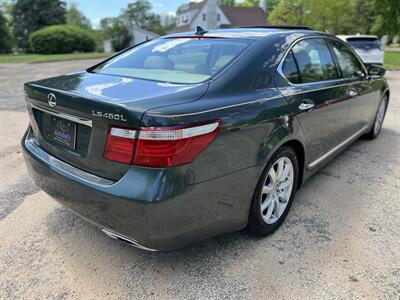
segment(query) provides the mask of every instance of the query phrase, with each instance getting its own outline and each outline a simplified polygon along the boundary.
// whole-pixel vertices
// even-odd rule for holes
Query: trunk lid
[[[141,119],[145,111],[159,107],[195,101],[203,96],[208,87],[208,83],[192,84],[174,84],[116,76],[82,72],[26,83],[25,90],[28,109],[37,124],[38,129],[36,135],[39,146],[55,157],[83,170],[111,180],[118,180],[128,171],[129,165],[106,160],[103,156],[109,128],[113,125],[121,127],[136,128],[140,127]],[[62,119],[61,126],[72,126],[71,133],[73,144],[63,144],[58,140],[54,140],[54,131]]]

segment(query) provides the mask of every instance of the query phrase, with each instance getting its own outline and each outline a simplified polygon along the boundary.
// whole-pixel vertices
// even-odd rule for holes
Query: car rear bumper
[[[247,223],[248,212],[257,177],[258,168],[250,168],[198,184],[187,184],[189,175],[184,172],[185,168],[155,169],[132,166],[126,174],[119,181],[115,182],[87,173],[63,162],[45,152],[35,142],[29,128],[22,141],[22,146],[25,160],[29,174],[36,184],[60,203],[96,225],[112,237],[132,242],[141,248],[149,250],[169,250],[176,249],[213,236],[243,228]],[[244,182],[243,178],[254,179],[251,184]]]

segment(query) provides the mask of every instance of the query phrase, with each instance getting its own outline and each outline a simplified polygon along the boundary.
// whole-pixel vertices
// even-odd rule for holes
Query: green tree
[[[65,24],[66,21],[65,16],[66,11],[64,2],[60,0],[16,0],[12,11],[13,29],[14,36],[18,47],[23,50],[29,50],[29,45],[28,38],[31,33],[44,27],[52,25]]]
[[[278,3],[270,13],[268,19],[269,23],[276,25],[283,25],[281,24],[290,25],[306,25],[305,22],[306,9],[305,0],[283,0],[279,3]]]
[[[122,17],[127,24],[134,24],[139,27],[152,31],[156,31],[157,29],[161,28],[160,17],[159,15],[152,12],[152,6],[148,0],[139,0],[128,4],[127,8],[123,11]]]
[[[105,18],[100,21],[100,26],[103,33],[103,38],[111,38],[111,45],[114,51],[119,51],[124,49],[130,46],[133,36],[127,28],[122,19],[118,17],[113,18]]]
[[[303,25],[311,27],[316,30],[326,31],[332,34],[346,34],[358,32],[357,28],[358,26],[354,16],[359,16],[356,18],[365,18],[357,12],[354,0],[283,0],[278,3],[270,13],[268,21],[272,24]]]
[[[234,7],[232,6],[235,6],[236,2],[235,4],[235,0],[219,0],[217,1],[218,5],[230,6]]]
[[[259,5],[259,1],[257,0],[244,0],[244,1],[237,3],[236,6],[243,7],[255,7]]]
[[[78,9],[75,3],[72,3],[69,7],[66,13],[66,20],[67,24],[72,25],[78,26],[87,29],[91,29],[91,23],[89,19],[85,17],[85,15],[80,11]]]
[[[376,33],[380,35],[388,34],[389,36],[400,35],[400,0],[375,0],[375,8],[378,13],[375,23],[371,30]]]
[[[2,10],[0,10],[0,53],[7,53],[11,52],[12,48],[12,41],[10,33],[10,29],[7,23],[7,21],[3,14]]]
[[[182,4],[177,8],[176,13],[176,15],[179,15],[186,11],[188,8],[188,4],[184,3],[186,4]]]
[[[375,8],[375,0],[352,0],[354,14],[358,15],[359,17],[353,19],[353,26],[354,32],[366,34],[371,34],[372,28],[373,28],[377,18],[377,11]]]

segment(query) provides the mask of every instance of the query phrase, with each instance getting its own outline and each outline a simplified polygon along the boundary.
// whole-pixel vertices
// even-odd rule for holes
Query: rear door
[[[300,41],[295,44],[287,55],[285,59],[278,69],[280,76],[276,81],[278,87],[289,103],[292,107],[291,110],[296,112],[297,117],[300,122],[307,140],[308,155],[308,160],[316,165],[321,157],[343,141],[347,136],[345,125],[348,117],[349,105],[348,86],[342,82],[337,66],[334,61],[330,50],[324,38],[308,38]]]
[[[378,89],[374,88],[374,83],[369,80],[367,76],[366,71],[362,63],[348,46],[340,41],[334,40],[329,40],[329,43],[332,49],[333,54],[340,68],[341,76],[349,84],[350,108],[347,126],[350,136],[368,127],[376,109],[379,97],[378,93]]]

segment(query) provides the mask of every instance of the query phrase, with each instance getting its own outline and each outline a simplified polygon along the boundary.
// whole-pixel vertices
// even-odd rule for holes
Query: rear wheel
[[[260,235],[265,236],[272,233],[281,225],[288,213],[295,195],[298,179],[298,163],[295,151],[291,148],[286,146],[279,149],[273,156],[267,165],[260,179],[253,197],[249,218],[249,226],[252,231]]]
[[[370,132],[365,135],[365,138],[370,139],[375,139],[379,134],[381,130],[384,119],[386,112],[388,101],[388,99],[386,95],[382,98],[382,99],[375,117],[374,123],[370,131]]]

